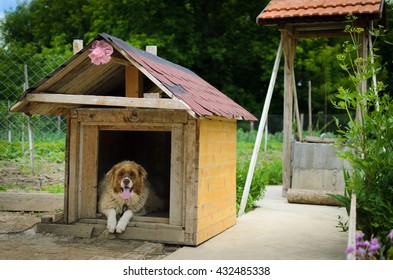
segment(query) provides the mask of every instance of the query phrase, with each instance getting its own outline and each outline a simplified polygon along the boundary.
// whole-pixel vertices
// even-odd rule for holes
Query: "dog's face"
[[[147,173],[144,168],[140,165],[132,161],[124,161],[115,165],[106,175],[114,193],[120,194],[122,198],[126,200],[130,198],[132,194],[141,195],[143,186],[144,186],[144,181],[147,177]]]

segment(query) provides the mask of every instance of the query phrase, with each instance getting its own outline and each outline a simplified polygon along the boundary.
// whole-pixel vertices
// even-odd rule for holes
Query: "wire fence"
[[[45,141],[64,138],[65,134],[66,126],[64,117],[50,116],[40,116],[36,115],[29,117],[21,113],[11,113],[9,110],[18,100],[24,89],[26,79],[25,75],[27,71],[27,83],[32,86],[68,59],[68,56],[54,56],[46,54],[20,54],[5,52],[0,50],[0,140],[12,142],[27,140],[28,130],[27,132],[29,122],[36,141],[44,140]],[[313,115],[313,131],[330,132],[334,133],[337,129],[334,119],[337,118],[345,123],[345,116],[341,115],[326,115],[320,112]],[[282,122],[283,120],[282,115],[269,115],[268,119],[269,133],[281,132],[283,127]],[[238,127],[248,130],[252,129],[249,123],[241,122]],[[303,130],[307,130],[308,124],[308,117],[304,118]],[[258,124],[255,122],[254,127],[256,130]]]
[[[22,141],[27,133],[28,121],[30,123],[35,140],[52,139],[64,137],[66,127],[64,118],[53,116],[36,116],[28,117],[21,113],[12,113],[8,110],[16,103],[23,92],[26,80],[29,85],[33,85],[68,59],[66,56],[55,56],[43,54],[20,54],[5,52],[0,52],[0,140],[15,141]],[[27,79],[24,75],[27,74]]]

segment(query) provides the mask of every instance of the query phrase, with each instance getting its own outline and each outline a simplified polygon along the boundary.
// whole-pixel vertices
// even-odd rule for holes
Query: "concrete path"
[[[327,206],[296,204],[290,204],[281,195],[282,186],[268,186],[264,199],[257,203],[259,207],[239,218],[236,225],[215,237],[196,247],[184,247],[164,258],[170,260],[287,260],[336,260],[345,259],[345,251],[347,244],[347,233],[340,232],[336,227],[338,223],[338,215],[347,218],[345,209],[332,206]]]

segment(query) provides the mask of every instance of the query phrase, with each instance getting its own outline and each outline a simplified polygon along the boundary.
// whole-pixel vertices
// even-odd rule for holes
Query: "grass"
[[[0,141],[0,191],[36,191],[38,190],[53,193],[64,193],[63,181],[64,169],[65,150],[64,139],[52,141],[42,142],[36,142],[34,146],[34,173],[30,164],[28,143],[25,143],[23,148],[21,142],[16,142]]]
[[[257,158],[257,162],[252,181],[246,207],[246,212],[252,209],[257,201],[263,197],[266,189],[266,185],[275,185],[282,184],[282,133],[277,133],[273,135],[268,135],[267,147],[264,151],[264,139],[262,140],[262,144]],[[241,200],[248,172],[256,137],[256,132],[244,132],[241,128],[237,132],[237,171],[236,175],[237,189],[237,210],[239,210]]]

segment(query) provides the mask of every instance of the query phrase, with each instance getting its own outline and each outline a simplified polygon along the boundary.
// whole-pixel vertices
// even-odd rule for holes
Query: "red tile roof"
[[[344,19],[346,15],[350,14],[380,17],[384,6],[384,0],[272,0],[261,13],[257,16],[257,23],[274,24],[285,22],[299,22],[303,20],[307,22],[314,21],[322,21]]]
[[[122,49],[135,61],[165,86],[174,96],[184,102],[199,116],[220,116],[232,119],[257,120],[254,116],[235,102],[190,70],[181,66],[164,59],[157,56],[131,46],[120,39],[104,33],[98,36]]]

